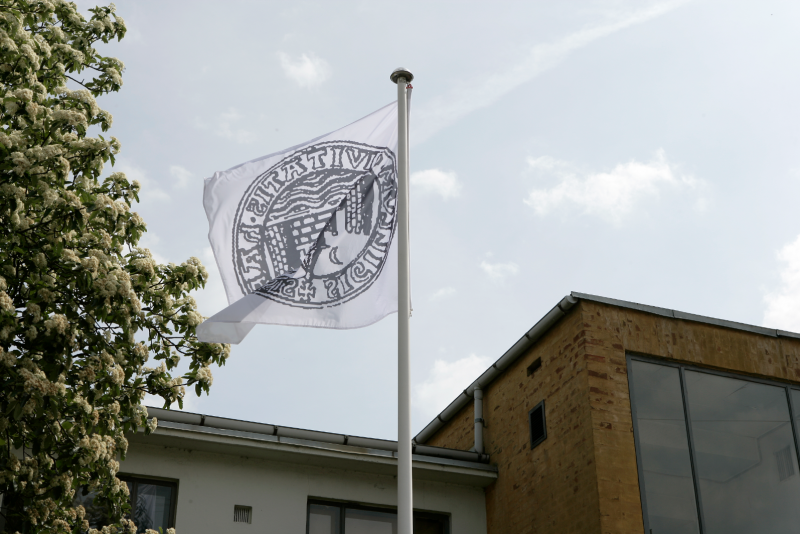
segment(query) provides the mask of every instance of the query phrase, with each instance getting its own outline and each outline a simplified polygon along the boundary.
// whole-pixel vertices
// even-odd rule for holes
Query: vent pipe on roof
[[[484,427],[483,410],[483,396],[482,391],[478,386],[474,390],[474,413],[475,417],[474,421],[475,443],[474,448],[477,453],[483,454],[484,450],[484,446],[483,431]]]

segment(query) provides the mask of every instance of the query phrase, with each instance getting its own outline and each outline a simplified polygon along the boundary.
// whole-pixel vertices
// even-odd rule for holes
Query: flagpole
[[[397,156],[398,170],[397,210],[398,270],[398,473],[397,477],[398,493],[398,534],[412,534],[413,522],[412,448],[411,439],[409,337],[410,299],[409,235],[409,225],[408,192],[409,188],[408,169],[409,164],[407,86],[413,79],[413,75],[404,68],[398,68],[389,76],[397,86],[398,120],[398,152]]]

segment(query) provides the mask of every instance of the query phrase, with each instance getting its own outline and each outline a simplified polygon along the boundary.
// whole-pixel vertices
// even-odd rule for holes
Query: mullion
[[[795,447],[796,458],[798,461],[798,467],[800,467],[800,444],[798,441],[798,430],[795,423],[795,416],[793,404],[792,393],[792,388],[786,386],[786,395],[789,408],[790,420],[794,439]]]
[[[691,421],[691,416],[688,398],[688,389],[685,383],[684,367],[678,365],[685,420],[687,429],[687,436],[689,444],[689,449],[690,463],[695,494],[699,525],[700,534],[705,533],[705,527],[704,510],[702,506],[702,500],[696,466],[695,460],[696,454]]]
[[[638,422],[634,398],[634,381],[630,379],[632,367],[631,365],[632,357],[628,356],[627,361],[629,396],[632,416],[635,446],[635,452],[637,464],[637,471],[640,488],[640,498],[643,516],[644,527],[646,533],[651,531],[649,527],[649,515],[647,511],[647,506],[646,491],[644,473],[644,466],[639,445],[641,442],[639,437]]]

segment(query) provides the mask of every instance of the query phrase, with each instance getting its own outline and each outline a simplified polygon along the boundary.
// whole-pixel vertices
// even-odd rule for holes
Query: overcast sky
[[[127,38],[102,49],[126,63],[122,92],[99,100],[115,116],[112,132],[123,144],[116,168],[143,182],[142,201],[137,208],[149,225],[145,243],[163,261],[179,262],[198,255],[212,272],[212,281],[197,297],[204,315],[212,315],[227,304],[210,249],[202,201],[203,179],[218,171],[308,140],[357,120],[391,101],[397,95],[388,74],[401,65],[415,73],[411,126],[413,319],[412,328],[413,432],[420,429],[567,293],[578,291],[759,325],[800,331],[800,70],[800,3],[788,1],[739,2],[706,0],[684,2],[600,1],[449,2],[293,1],[164,2],[118,0],[118,11],[129,27]],[[257,326],[216,374],[210,397],[187,399],[191,411],[262,422],[373,437],[396,439],[396,315],[370,327],[347,332],[272,326]]]

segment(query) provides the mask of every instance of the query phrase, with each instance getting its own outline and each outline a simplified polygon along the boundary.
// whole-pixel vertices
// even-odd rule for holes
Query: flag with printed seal
[[[198,340],[208,342],[239,343],[257,323],[344,329],[364,327],[397,310],[397,252],[395,247],[397,182],[397,102],[392,103],[348,126],[300,145],[216,173],[205,180],[204,205],[209,223],[209,237],[230,305],[198,326]]]

